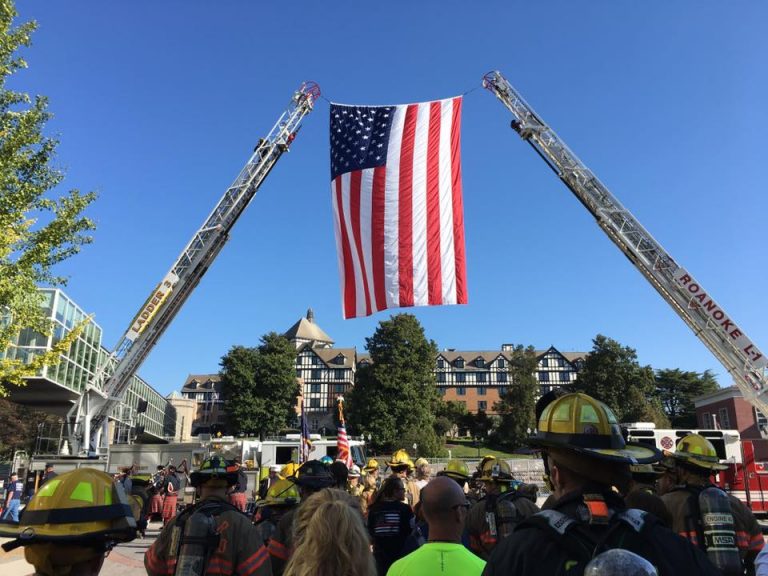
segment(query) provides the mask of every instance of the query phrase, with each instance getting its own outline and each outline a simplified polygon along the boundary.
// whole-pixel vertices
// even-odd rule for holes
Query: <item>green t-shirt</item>
[[[461,544],[442,542],[428,542],[413,552],[393,563],[387,572],[387,576],[408,576],[441,575],[470,576],[481,574],[487,562],[474,554]]]

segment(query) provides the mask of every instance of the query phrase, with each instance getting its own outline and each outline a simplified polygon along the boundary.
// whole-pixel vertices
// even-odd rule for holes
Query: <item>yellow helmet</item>
[[[136,535],[136,521],[121,483],[113,482],[111,475],[91,468],[82,468],[60,475],[46,482],[31,499],[21,515],[19,524],[12,533],[3,529],[1,535],[18,537],[2,546],[6,551],[21,546],[50,543],[77,545],[83,541],[96,542],[126,542],[134,539]]]
[[[369,472],[375,471],[379,470],[379,461],[374,458],[370,458],[364,468],[364,471]]]
[[[405,449],[400,449],[393,453],[391,461],[386,463],[390,468],[406,466],[413,469],[413,464],[409,455]]]
[[[273,506],[292,506],[300,502],[300,496],[298,488],[293,482],[287,479],[282,479],[273,483],[268,490],[265,498],[262,504]]]
[[[615,416],[607,405],[583,393],[571,393],[560,397],[550,403],[541,414],[536,435],[529,439],[528,443],[535,447],[548,447],[568,449],[590,457],[618,462],[633,464],[655,462],[661,458],[661,453],[653,447],[625,442]]]
[[[710,441],[704,437],[698,434],[689,434],[680,440],[677,445],[675,453],[664,453],[684,463],[708,470],[723,470],[727,469],[727,465],[720,464],[718,456],[714,447]]]
[[[484,481],[505,482],[512,482],[514,479],[509,465],[506,461],[493,458],[486,461],[481,470],[480,480]]]
[[[437,473],[438,476],[446,476],[464,482],[468,481],[470,477],[469,469],[466,463],[457,459],[451,459],[446,465],[445,469]]]
[[[295,475],[299,465],[291,461],[284,465],[279,474],[283,478],[287,478]]]

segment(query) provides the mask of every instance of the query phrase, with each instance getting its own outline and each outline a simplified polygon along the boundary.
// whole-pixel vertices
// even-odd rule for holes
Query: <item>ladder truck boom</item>
[[[104,431],[109,416],[120,403],[135,373],[197,285],[228,239],[230,230],[252,199],[265,179],[282,155],[286,152],[301,127],[302,119],[312,111],[314,103],[320,94],[319,85],[306,81],[294,94],[290,103],[266,137],[259,140],[252,154],[234,181],[225,192],[213,210],[193,236],[162,280],[149,296],[114,349],[102,364],[70,413],[70,440],[76,455],[99,450],[101,444],[109,444]]]
[[[483,80],[484,87],[493,92],[513,115],[512,128],[528,142],[595,218],[599,226],[628,258],[723,365],[731,375],[746,399],[768,416],[768,383],[765,370],[768,361],[732,319],[691,274],[677,264],[674,260],[607,188],[579,159],[497,70],[486,75]]]

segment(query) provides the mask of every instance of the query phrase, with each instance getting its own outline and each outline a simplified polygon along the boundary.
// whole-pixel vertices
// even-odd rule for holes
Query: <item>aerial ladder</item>
[[[304,117],[311,112],[320,92],[319,86],[313,82],[305,82],[294,94],[289,105],[265,138],[259,140],[250,158],[199,229],[192,237],[170,269],[146,300],[113,351],[105,358],[68,416],[68,434],[73,454],[81,456],[99,455],[109,443],[107,431],[108,419],[118,407],[136,372],[213,262],[228,239],[230,230],[252,199],[267,176],[297,135]]]
[[[746,399],[768,417],[768,384],[765,370],[768,360],[744,333],[735,322],[688,271],[679,265],[604,185],[581,161],[515,90],[499,71],[493,71],[484,76],[483,85],[499,99],[513,115],[511,126],[521,137],[528,142],[592,215],[602,229],[724,366]]]

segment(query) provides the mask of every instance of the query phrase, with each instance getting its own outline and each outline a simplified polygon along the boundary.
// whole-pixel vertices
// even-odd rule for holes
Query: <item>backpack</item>
[[[485,503],[485,516],[489,529],[490,535],[498,539],[508,536],[523,519],[521,514],[514,502],[518,499],[525,497],[514,489],[498,495],[487,494],[484,499]],[[512,504],[512,515],[501,514],[499,504],[506,502]],[[511,523],[511,527],[505,526]],[[500,532],[502,536],[499,538]]]
[[[544,510],[524,520],[516,529],[523,529],[533,527],[541,531],[560,548],[568,552],[570,562],[565,565],[564,575],[581,575],[589,561],[600,553],[613,548],[622,548],[633,552],[647,559],[658,568],[660,574],[674,574],[675,570],[656,548],[650,538],[650,534],[658,521],[653,515],[637,509],[629,509],[618,512],[610,509],[600,495],[585,495],[585,503],[589,512],[589,521],[580,521],[555,510]]]
[[[227,510],[238,510],[229,503],[218,501],[209,501],[188,509],[180,514],[174,527],[174,539],[177,543],[175,549],[177,557],[174,574],[186,576],[204,576],[207,572],[207,567],[212,554],[217,550],[220,542],[220,535],[217,530],[215,517]]]

